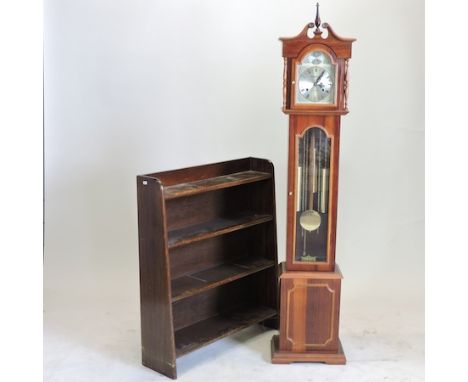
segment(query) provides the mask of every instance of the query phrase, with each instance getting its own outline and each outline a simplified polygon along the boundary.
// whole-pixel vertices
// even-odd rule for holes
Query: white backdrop
[[[283,63],[279,36],[295,36],[314,16],[313,1],[251,1],[67,0],[45,1],[44,69],[45,135],[45,247],[44,270],[46,333],[66,336],[86,331],[85,321],[79,322],[79,309],[91,309],[92,300],[124,306],[132,325],[138,322],[138,255],[135,175],[250,156],[268,158],[275,164],[279,259],[285,258],[287,142],[287,117],[281,113]],[[342,118],[337,251],[337,260],[344,274],[342,323],[354,307],[390,305],[397,309],[391,327],[406,326],[404,306],[412,306],[414,329],[423,331],[424,251],[424,1],[329,0],[320,2],[322,20],[330,23],[339,35],[357,38],[350,63],[350,113]],[[56,367],[55,342],[46,340],[46,369]],[[67,326],[61,312],[73,311],[77,327]]]

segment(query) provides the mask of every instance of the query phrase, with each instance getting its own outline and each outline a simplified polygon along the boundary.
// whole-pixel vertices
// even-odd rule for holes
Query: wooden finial
[[[321,21],[319,13],[319,4],[317,1],[316,6],[316,12],[315,23],[316,29],[314,30],[314,34],[321,34],[322,32],[320,29]]]

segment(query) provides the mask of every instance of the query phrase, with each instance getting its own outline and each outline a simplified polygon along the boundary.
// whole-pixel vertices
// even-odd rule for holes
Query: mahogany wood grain
[[[339,157],[340,117],[335,116],[313,115],[291,115],[289,122],[288,186],[287,215],[287,231],[286,266],[288,270],[332,271],[335,267],[336,230],[337,220],[338,183]],[[328,235],[327,244],[327,262],[296,262],[294,253],[296,236],[295,230],[296,226],[296,211],[295,202],[296,198],[297,154],[297,137],[303,135],[306,130],[312,127],[319,127],[323,129],[331,140],[329,199]]]
[[[286,271],[281,274],[280,279],[281,300],[280,313],[281,320],[280,324],[279,351],[291,352],[291,354],[308,352],[313,351],[337,353],[339,349],[339,325],[341,282],[341,272],[337,269],[333,272],[310,272]]]
[[[346,359],[340,340],[339,343],[338,351],[331,351],[319,350],[303,352],[299,352],[283,350],[280,350],[279,345],[279,335],[273,335],[271,343],[272,364],[287,364],[295,362],[305,362],[324,363],[330,365],[342,365],[346,364]]]
[[[355,39],[339,37],[327,22],[322,27],[328,32],[324,38],[320,27],[321,23],[317,8],[316,22],[308,23],[297,36],[288,38],[280,38],[283,48],[283,56],[286,67],[284,73],[283,83],[284,89],[283,94],[289,98],[284,101],[283,111],[289,116],[288,190],[287,211],[287,232],[286,265],[288,270],[328,271],[333,270],[335,265],[338,190],[340,129],[341,115],[347,114],[348,64],[351,54],[352,45]],[[327,257],[326,261],[308,262],[301,262],[295,261],[296,221],[296,211],[295,202],[296,198],[297,154],[297,137],[302,136],[307,129],[315,127],[323,129],[331,141],[331,151],[330,160],[328,221],[324,223],[328,225],[326,244]],[[296,72],[297,66],[305,56],[315,50],[321,50],[328,54],[336,68],[336,102],[332,104],[309,103],[301,104],[295,104],[296,86]],[[308,31],[316,26],[313,36],[309,37]]]
[[[357,39],[351,38],[345,38],[338,36],[328,23],[324,23],[322,27],[328,30],[328,36],[324,37],[316,34],[312,37],[308,37],[308,32],[311,27],[311,24],[307,24],[297,36],[293,37],[285,37],[281,38],[283,49],[283,57],[297,57],[302,50],[313,44],[321,44],[332,48],[335,52],[337,57],[342,58],[351,58],[352,44]]]
[[[322,34],[316,34],[312,37],[308,37],[308,31],[315,24],[311,23],[306,25],[302,31],[297,36],[289,38],[280,38],[283,46],[283,56],[286,60],[286,66],[285,71],[286,77],[284,81],[285,90],[282,93],[288,98],[283,102],[283,111],[287,114],[309,114],[313,112],[317,115],[344,115],[348,113],[347,106],[347,63],[351,56],[352,43],[356,40],[337,36],[329,24],[325,23],[322,25],[328,31],[328,35],[324,38]],[[329,54],[336,65],[336,103],[331,105],[325,104],[302,104],[294,102],[296,93],[295,89],[297,80],[296,71],[297,66],[306,55],[313,50],[322,50]]]
[[[335,263],[338,191],[340,128],[341,116],[347,114],[348,82],[348,64],[351,57],[353,39],[339,37],[327,23],[322,25],[327,33],[323,33],[317,3],[317,13],[315,23],[308,23],[297,36],[289,38],[280,38],[285,66],[283,74],[283,112],[289,116],[287,219],[286,263],[282,268],[280,279],[280,334],[272,339],[272,363],[307,362],[324,362],[332,364],[344,364],[346,360],[338,337],[341,282],[341,274]],[[326,238],[322,230],[316,240],[326,239],[326,258],[314,256],[321,261],[309,262],[296,260],[296,237],[300,231],[296,225],[298,216],[296,205],[298,155],[297,138],[303,135],[308,128],[321,128],[326,134],[331,143],[329,181],[328,218],[321,221],[327,227]],[[336,69],[335,75],[336,95],[332,103],[296,103],[298,80],[297,67],[308,54],[316,50],[322,51],[328,55]],[[309,37],[309,30],[315,27],[313,35]]]

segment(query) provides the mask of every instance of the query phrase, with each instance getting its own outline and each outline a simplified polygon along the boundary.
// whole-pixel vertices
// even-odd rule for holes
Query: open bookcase
[[[143,364],[172,378],[176,378],[176,358],[256,323],[263,323],[275,326],[278,311],[275,197],[273,165],[269,161],[255,158],[246,158],[221,163],[137,176],[140,268],[140,281],[142,352]]]

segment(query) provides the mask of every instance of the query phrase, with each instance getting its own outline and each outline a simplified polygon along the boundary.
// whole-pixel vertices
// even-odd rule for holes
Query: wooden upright
[[[272,363],[309,362],[322,362],[330,364],[345,364],[346,360],[339,338],[339,321],[341,282],[342,276],[335,259],[340,129],[341,116],[347,114],[348,80],[348,62],[351,57],[351,47],[354,40],[337,36],[329,24],[321,24],[318,6],[315,21],[306,25],[296,38],[282,38],[284,65],[284,93],[283,112],[289,115],[289,138],[286,263],[282,263],[282,272],[280,278],[280,333],[272,338]]]

